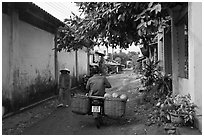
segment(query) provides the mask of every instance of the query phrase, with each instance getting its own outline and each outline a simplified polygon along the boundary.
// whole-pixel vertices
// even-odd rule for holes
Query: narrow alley
[[[118,74],[109,76],[108,79],[112,85],[112,89],[106,91],[110,93],[116,92],[120,94],[124,93],[127,94],[129,98],[126,104],[126,112],[125,116],[119,119],[113,119],[106,117],[104,119],[104,125],[99,129],[96,128],[93,117],[90,115],[79,115],[71,112],[71,108],[56,108],[56,99],[51,100],[34,108],[23,112],[19,114],[12,116],[3,120],[3,134],[12,134],[35,135],[96,135],[141,135],[150,134],[148,135],[162,134],[166,134],[161,126],[147,124],[148,115],[152,112],[151,105],[147,104],[138,104],[138,88],[140,85],[139,81],[138,76],[130,71],[126,71],[122,74]],[[190,131],[194,134],[199,134],[193,130],[194,132]],[[30,118],[25,119],[27,118],[29,113]],[[47,107],[50,110],[46,111]],[[40,114],[42,116],[36,116]]]

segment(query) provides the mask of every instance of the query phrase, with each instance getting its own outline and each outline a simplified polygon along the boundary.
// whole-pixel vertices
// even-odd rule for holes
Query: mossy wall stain
[[[5,106],[7,111],[6,113],[13,111],[19,110],[21,108],[27,106],[36,102],[47,98],[54,95],[56,92],[57,88],[57,84],[54,79],[50,71],[48,70],[44,70],[40,72],[39,70],[36,70],[36,77],[33,78],[28,76],[30,75],[28,74],[21,75],[20,70],[18,69],[16,69],[13,74],[14,79],[13,80],[13,86],[14,88],[12,92],[12,98],[7,98],[7,97],[3,95],[2,98],[2,102],[3,106]],[[26,81],[27,79],[27,83]]]

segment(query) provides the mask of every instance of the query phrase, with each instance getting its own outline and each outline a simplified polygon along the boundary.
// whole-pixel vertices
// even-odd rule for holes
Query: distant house
[[[73,83],[72,87],[76,86],[77,82],[79,79],[80,75],[87,73],[88,65],[87,67],[88,57],[86,49],[78,50],[79,51],[65,52],[63,51],[59,53],[52,49],[56,46],[55,35],[58,27],[65,25],[62,22],[34,4],[29,2],[3,2],[2,5],[2,101],[2,105],[6,107],[7,112],[16,110],[20,108],[28,105],[35,102],[46,98],[55,94],[59,75],[59,69],[66,67],[70,69]]]
[[[95,66],[99,67],[100,65],[100,68],[102,64],[100,63],[104,63],[101,61],[103,61],[105,54],[97,50],[90,50],[89,53],[89,58],[88,56],[89,64],[88,62],[89,66],[89,70],[88,68],[89,74],[90,75],[92,75],[92,70]]]
[[[107,66],[108,70],[107,69],[108,72],[106,73],[118,73],[122,71],[122,70],[125,66],[113,60],[111,61],[105,61],[105,65]]]
[[[101,52],[96,50],[95,52],[95,50],[91,50],[89,53],[89,62],[90,66],[99,66],[99,63],[101,59],[102,58],[106,55],[105,54]]]

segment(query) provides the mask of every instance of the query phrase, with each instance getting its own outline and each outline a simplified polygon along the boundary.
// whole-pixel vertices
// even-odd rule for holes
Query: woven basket
[[[104,111],[105,115],[109,116],[110,117],[115,118],[122,117],[125,113],[126,103],[127,102],[118,98],[113,98],[111,99],[105,99],[104,104]]]
[[[86,114],[90,111],[90,101],[88,97],[83,95],[77,95],[73,97],[72,102],[72,106],[71,104],[72,108],[72,112],[79,114],[85,115]]]

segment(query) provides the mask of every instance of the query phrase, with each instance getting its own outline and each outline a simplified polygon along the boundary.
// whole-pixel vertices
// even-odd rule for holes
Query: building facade
[[[23,107],[41,100],[54,95],[57,91],[57,85],[59,74],[59,70],[64,67],[70,68],[73,82],[72,83],[72,87],[76,86],[78,80],[80,75],[87,73],[87,53],[85,50],[81,50],[69,52],[56,52],[54,49],[56,41],[55,36],[58,27],[65,25],[63,23],[39,7],[32,3],[24,2],[3,2],[2,5],[2,105],[6,108],[7,112],[15,111]]]
[[[168,73],[172,74],[172,78],[173,92],[174,94],[178,94],[185,95],[190,94],[192,100],[198,107],[196,110],[196,126],[202,131],[202,3],[196,2],[190,2],[183,6],[178,5],[170,10],[170,14],[172,18],[171,25],[171,33],[163,33],[162,39],[158,43],[158,55],[160,60],[162,60],[162,64],[164,72],[168,74]],[[165,32],[165,30],[162,31]]]

